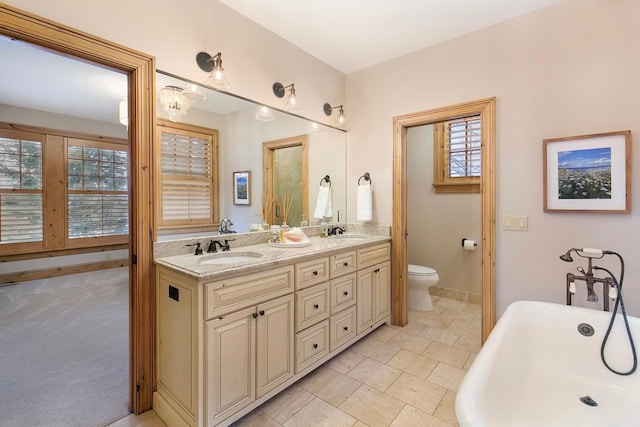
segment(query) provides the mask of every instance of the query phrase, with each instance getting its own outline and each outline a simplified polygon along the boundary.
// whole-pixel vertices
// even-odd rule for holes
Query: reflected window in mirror
[[[473,116],[458,118],[434,124],[434,181],[433,185],[436,193],[451,193],[480,192],[481,174],[481,155],[482,139],[481,116],[479,114]]]
[[[159,119],[156,141],[156,151],[159,155],[159,164],[156,168],[157,178],[156,195],[158,202],[158,226],[170,232],[187,227],[202,230],[213,230],[219,221],[218,214],[218,130],[181,123],[175,123]]]

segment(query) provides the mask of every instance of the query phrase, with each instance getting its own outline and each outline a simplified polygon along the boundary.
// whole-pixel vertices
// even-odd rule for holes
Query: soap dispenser
[[[328,236],[328,225],[323,216],[321,226],[321,230],[320,237],[324,238]]]

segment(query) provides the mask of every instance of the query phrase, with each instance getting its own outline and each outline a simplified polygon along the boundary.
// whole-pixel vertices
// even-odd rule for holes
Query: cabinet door
[[[390,292],[391,275],[390,272],[390,262],[386,262],[378,265],[374,268],[375,279],[374,277],[375,288],[375,294],[374,317],[376,322],[390,315],[391,311]]]
[[[375,320],[373,309],[375,292],[374,294],[374,281],[375,277],[374,268],[369,268],[361,270],[357,274],[357,289],[356,293],[357,301],[357,326],[356,330],[358,335],[372,327]]]
[[[207,402],[206,413],[207,425],[213,426],[218,422],[243,408],[255,400],[255,362],[256,322],[253,316],[257,311],[255,306],[206,323],[206,394]]]
[[[294,362],[294,314],[294,300],[292,294],[258,305],[257,329],[256,368],[256,398],[258,398],[284,382],[293,376]]]

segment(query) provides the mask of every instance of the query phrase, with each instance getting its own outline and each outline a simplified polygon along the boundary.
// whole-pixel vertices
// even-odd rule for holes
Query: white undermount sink
[[[201,264],[210,265],[239,264],[255,262],[260,260],[263,255],[258,252],[229,252],[227,253],[221,253],[213,255],[201,261]]]

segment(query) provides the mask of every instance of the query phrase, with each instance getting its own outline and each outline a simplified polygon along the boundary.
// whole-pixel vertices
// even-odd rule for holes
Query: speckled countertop
[[[178,273],[200,281],[207,281],[222,277],[247,273],[257,271],[276,266],[289,264],[322,256],[327,256],[350,249],[355,249],[378,243],[386,242],[391,240],[390,236],[369,235],[358,238],[326,237],[328,238],[314,237],[310,238],[311,245],[304,247],[275,247],[269,246],[265,243],[247,246],[233,247],[229,252],[208,253],[198,256],[189,254],[161,257],[154,260],[155,264],[166,267]],[[221,264],[206,264],[202,262],[218,257],[229,257],[231,256],[253,256],[255,260]]]

